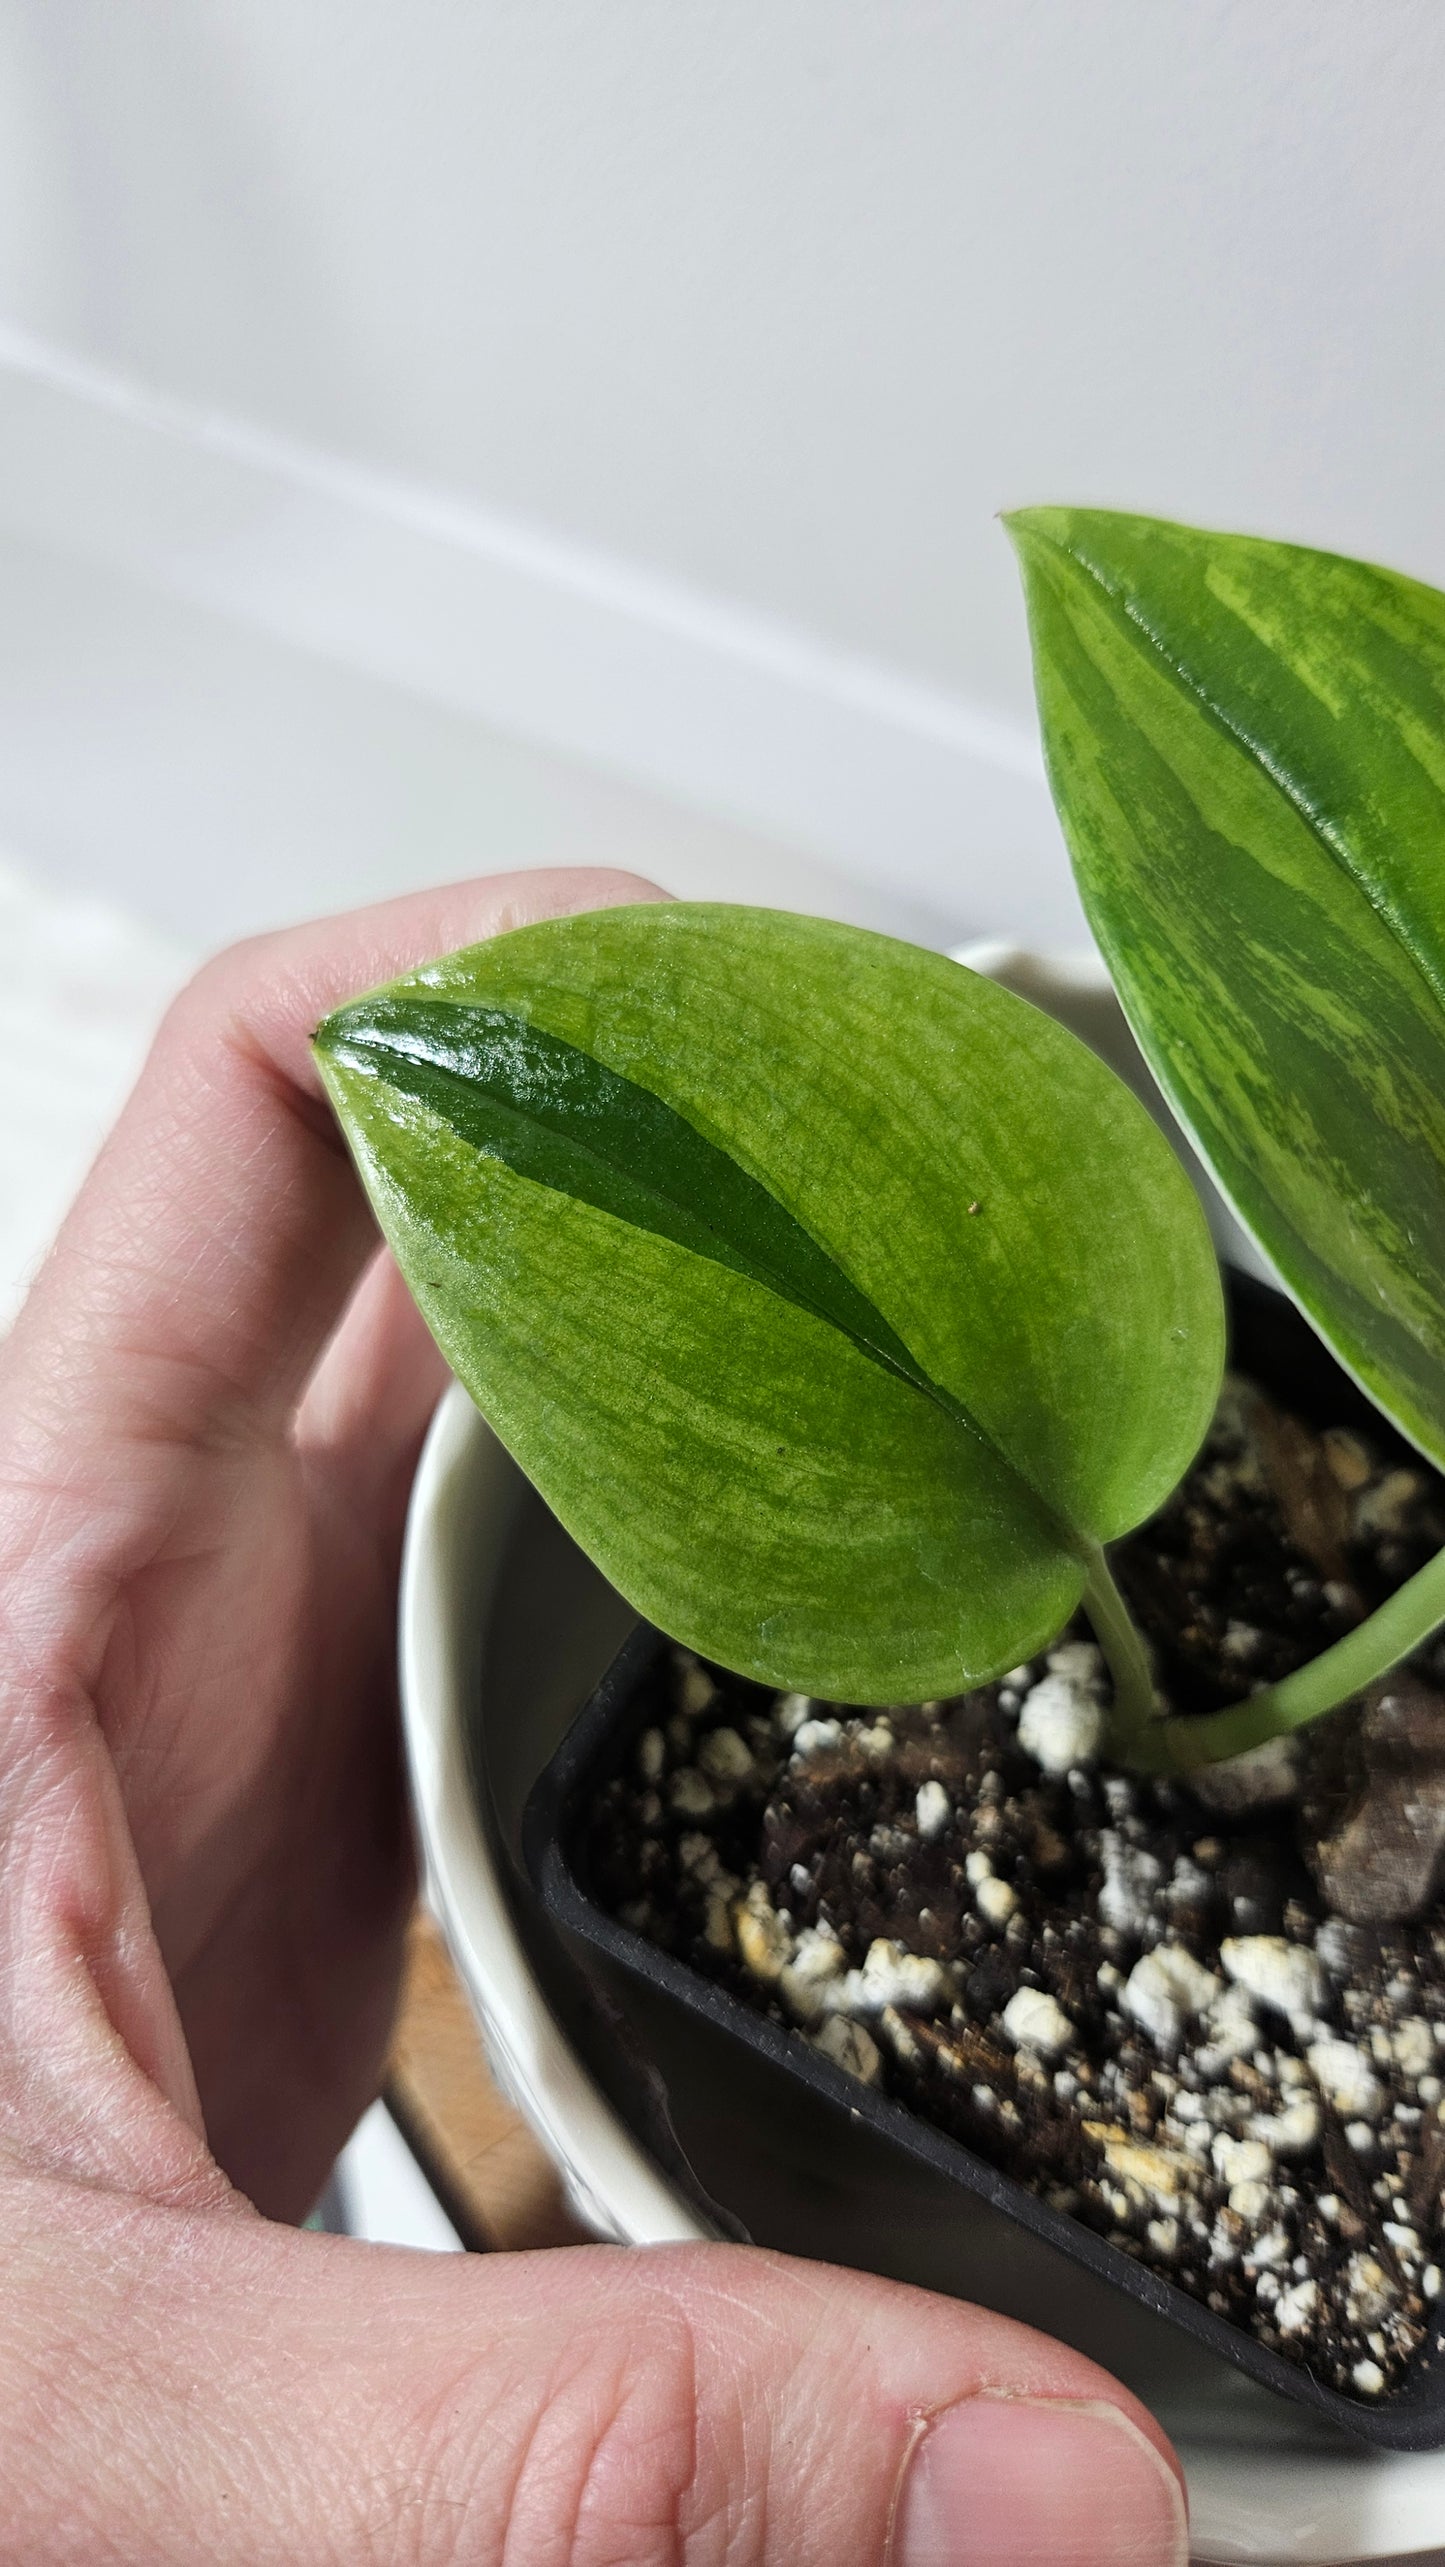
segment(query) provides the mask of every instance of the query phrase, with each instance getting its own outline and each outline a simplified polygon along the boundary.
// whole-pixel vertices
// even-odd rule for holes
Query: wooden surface
[[[385,2084],[385,2100],[466,2247],[475,2250],[544,2247],[576,2242],[586,2234],[567,2207],[555,2168],[526,2124],[493,2083],[473,2014],[433,1920],[418,1909],[409,1928],[403,1996]]]

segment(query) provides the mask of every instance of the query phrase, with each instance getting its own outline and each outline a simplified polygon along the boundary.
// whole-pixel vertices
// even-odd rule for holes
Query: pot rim
[[[507,1507],[513,1466],[460,1384],[452,1383],[438,1405],[422,1449],[409,1510],[400,1581],[399,1652],[405,1747],[425,1863],[427,1891],[477,2015],[492,2072],[501,2090],[531,2124],[560,2168],[579,2214],[598,2234],[629,2245],[694,2241],[717,2234],[682,2203],[582,2066],[535,1981],[483,1823],[465,1746],[469,1707],[480,1672],[456,1625],[460,1541],[475,1547],[478,1511],[497,1519]],[[494,1589],[502,1560],[498,1542],[487,1574]]]

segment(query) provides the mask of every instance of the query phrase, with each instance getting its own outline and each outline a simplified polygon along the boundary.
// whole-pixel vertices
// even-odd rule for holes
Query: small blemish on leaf
[[[981,1210],[981,1203],[977,1200],[973,1200],[967,1208],[969,1216],[978,1214]]]

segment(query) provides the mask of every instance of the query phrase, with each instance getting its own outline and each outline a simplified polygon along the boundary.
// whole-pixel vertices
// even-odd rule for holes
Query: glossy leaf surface
[[[1332,555],[1101,512],[1034,509],[1010,521],[1024,570],[1049,771],[1087,910],[1135,1032],[1166,1094],[1224,1192],[1341,1360],[1424,1451],[1445,1461],[1445,598],[1409,579]]]
[[[317,1034],[319,1064],[389,1239],[447,1357],[555,1510],[626,1596],[680,1638],[759,1678],[866,1702],[940,1694],[996,1671],[1053,1636],[1080,1596],[1082,1549],[1138,1522],[1178,1479],[1211,1415],[1223,1343],[1217,1273],[1193,1191],[1142,1107],[1074,1038],[1020,1000],[933,954],[824,922],[729,907],[677,904],[548,921],[447,959],[335,1014]]]

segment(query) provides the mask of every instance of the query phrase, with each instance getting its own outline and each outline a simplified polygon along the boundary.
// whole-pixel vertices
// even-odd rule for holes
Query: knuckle
[[[666,2567],[695,2548],[685,2519],[695,2475],[695,2369],[690,2329],[675,2319],[604,2367],[601,2377],[585,2384],[574,2408],[578,2447],[570,2471],[565,2462],[556,2482],[576,2567]]]
[[[157,1030],[151,1056],[173,1078],[188,1066],[212,1062],[218,1046],[243,1037],[257,991],[266,988],[275,937],[259,936],[227,946],[200,964],[169,1002]]]
[[[279,939],[273,930],[236,940],[216,951],[197,965],[172,1000],[171,1013],[181,1018],[213,1019],[218,1013],[224,1014],[234,1005],[239,995],[265,976],[268,961]]]
[[[172,1048],[190,1044],[225,1021],[234,1006],[237,994],[250,976],[253,941],[225,947],[199,964],[176,991],[164,1012],[157,1035],[157,1047]]]
[[[475,2375],[449,2382],[433,2400],[408,2466],[408,2567],[443,2567],[566,2567],[730,2567],[745,2554],[735,2545],[727,2515],[697,2485],[696,2350],[691,2327],[681,2312],[634,2302],[632,2324],[602,2328],[555,2360],[540,2384],[534,2375],[498,2404],[495,2348],[477,2361]]]

